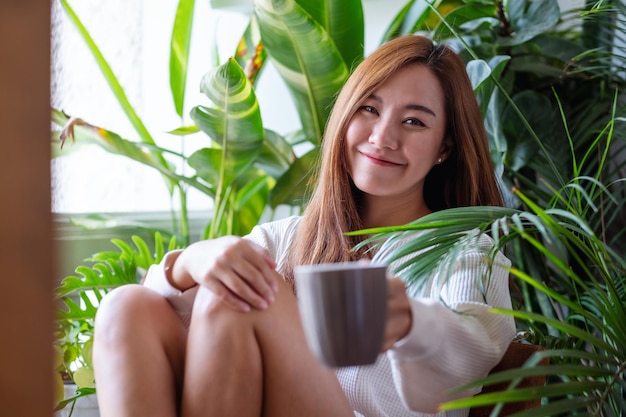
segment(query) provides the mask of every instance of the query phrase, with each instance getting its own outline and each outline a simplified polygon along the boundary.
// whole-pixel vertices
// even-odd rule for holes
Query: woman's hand
[[[278,288],[278,279],[282,279],[275,269],[275,264],[265,249],[248,240],[233,236],[226,236],[220,238],[193,243],[183,251],[174,263],[172,274],[172,280],[182,288],[189,287],[190,280],[208,289],[219,298],[234,308],[245,312],[252,308],[265,309],[274,301],[274,296]]]
[[[393,344],[407,335],[410,330],[412,323],[412,317],[411,308],[405,285],[403,281],[397,278],[388,278],[387,313],[387,319],[385,331],[385,337],[382,350],[385,351],[392,347]]]

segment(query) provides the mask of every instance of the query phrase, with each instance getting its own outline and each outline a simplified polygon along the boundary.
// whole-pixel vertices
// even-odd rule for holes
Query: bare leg
[[[205,416],[272,416],[332,416],[337,417],[354,415],[333,372],[320,366],[308,348],[298,313],[296,299],[283,282],[274,302],[267,310],[244,313],[236,311],[215,299],[208,290],[200,290],[197,294],[188,338],[182,410],[184,417]]]
[[[102,417],[149,416],[164,416],[173,417],[177,415],[179,393],[183,375],[186,331],[182,323],[167,301],[152,290],[136,285],[129,285],[118,288],[106,296],[97,313],[93,355],[100,412]]]

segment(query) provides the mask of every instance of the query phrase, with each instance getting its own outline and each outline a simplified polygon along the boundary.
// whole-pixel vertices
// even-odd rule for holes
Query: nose
[[[393,150],[397,149],[399,141],[398,140],[398,133],[395,126],[391,121],[384,118],[380,118],[373,127],[369,137],[368,142],[381,148],[385,148]]]

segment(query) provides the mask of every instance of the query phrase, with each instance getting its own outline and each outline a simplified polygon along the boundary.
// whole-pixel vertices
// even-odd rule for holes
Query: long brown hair
[[[293,269],[294,265],[358,260],[368,256],[364,251],[358,252],[351,251],[362,238],[345,236],[344,232],[362,229],[361,193],[350,180],[343,137],[344,138],[349,122],[363,101],[376,91],[397,70],[410,63],[420,63],[429,68],[438,78],[444,92],[446,119],[446,138],[453,148],[445,161],[432,168],[425,180],[424,197],[429,208],[434,211],[452,207],[486,205],[502,206],[502,200],[495,176],[481,113],[463,62],[454,51],[444,45],[435,45],[430,39],[420,36],[408,35],[391,40],[376,50],[357,67],[340,92],[328,121],[322,146],[321,161],[317,183],[294,238],[284,274],[288,281],[293,281]]]

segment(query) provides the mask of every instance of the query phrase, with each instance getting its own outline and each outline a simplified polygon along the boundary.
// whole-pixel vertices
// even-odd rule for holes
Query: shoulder
[[[285,258],[291,242],[302,216],[290,216],[282,219],[264,223],[257,225],[253,229],[245,238],[265,248],[280,267]]]
[[[258,236],[264,236],[273,240],[282,238],[293,235],[301,219],[301,216],[290,216],[285,218],[260,224],[254,227],[250,234],[245,237],[253,240]]]

